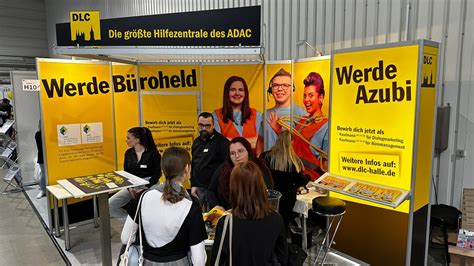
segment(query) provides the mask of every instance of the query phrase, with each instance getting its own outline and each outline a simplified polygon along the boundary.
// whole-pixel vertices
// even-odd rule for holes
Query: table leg
[[[60,237],[60,233],[59,218],[58,201],[56,197],[53,197],[54,205],[54,210],[53,208],[54,216],[54,221],[55,235],[56,237]]]
[[[51,193],[49,193],[49,190],[46,190],[47,206],[47,216],[49,229],[49,233],[52,234],[53,234],[54,227],[53,222],[53,218],[51,214],[51,205],[50,203]]]
[[[63,224],[65,236],[65,250],[68,251],[70,250],[70,239],[69,224],[67,206],[67,199],[63,199],[62,202],[63,220]]]
[[[97,200],[97,195],[94,195],[93,198],[93,203],[94,219],[94,228],[98,228],[99,227],[98,216],[98,209],[97,211],[98,206],[96,205],[98,205]]]
[[[302,248],[306,253],[307,251],[307,227],[305,215],[301,214],[302,226]]]
[[[108,193],[103,193],[98,195],[99,210],[100,214],[101,226],[101,245],[102,261],[102,265],[107,266],[112,266],[111,247],[110,217],[109,210],[108,197]]]

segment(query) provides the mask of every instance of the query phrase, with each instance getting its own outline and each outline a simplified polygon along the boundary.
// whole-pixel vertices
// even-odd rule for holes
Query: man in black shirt
[[[192,158],[191,187],[191,194],[199,199],[203,205],[207,208],[206,203],[206,195],[209,184],[213,174],[218,167],[227,159],[228,155],[229,140],[214,129],[214,123],[212,114],[208,112],[203,112],[198,117],[198,124],[199,136],[194,141],[192,147]]]

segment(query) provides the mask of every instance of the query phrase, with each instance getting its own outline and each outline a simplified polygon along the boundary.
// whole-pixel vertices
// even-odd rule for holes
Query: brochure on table
[[[62,180],[58,180],[58,183],[71,193],[74,197],[79,198],[98,194],[111,192],[122,189],[146,185],[150,182],[124,171],[114,171],[116,172],[111,172],[93,175],[70,178]]]
[[[315,187],[317,187],[342,194],[365,200],[375,203],[388,206],[395,208],[399,206],[404,201],[410,196],[410,191],[395,188],[372,183],[359,181],[359,180],[327,173],[326,173],[313,183]]]

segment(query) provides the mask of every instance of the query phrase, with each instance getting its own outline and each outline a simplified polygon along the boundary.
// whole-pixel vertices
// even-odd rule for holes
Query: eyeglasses
[[[199,122],[198,127],[200,129],[211,129],[213,125],[211,124],[200,124]]]
[[[280,88],[286,90],[290,88],[291,86],[291,84],[285,83],[281,84],[275,83],[274,82],[271,86],[273,90],[276,90]]]
[[[246,152],[246,149],[242,149],[244,148],[240,149],[239,150],[230,152],[230,156],[232,157],[241,156]]]

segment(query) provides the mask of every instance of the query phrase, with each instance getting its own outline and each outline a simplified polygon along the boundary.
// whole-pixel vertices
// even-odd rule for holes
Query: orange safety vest
[[[313,181],[321,176],[320,161],[312,152],[309,144],[302,140],[299,136],[295,136],[293,140],[293,147],[295,152],[298,157],[302,160],[305,167],[304,173],[310,176]],[[321,121],[317,123],[313,123],[303,126],[297,124],[295,128],[306,140],[310,141],[312,137],[328,120],[327,117]],[[298,123],[304,123],[306,119],[301,119]]]
[[[251,113],[250,118],[246,121],[244,125],[243,124],[242,136],[235,127],[233,122],[231,120],[224,124],[223,119],[222,108],[215,111],[221,131],[220,133],[224,136],[230,140],[236,137],[242,137],[246,138],[251,144],[252,149],[255,150],[258,137],[258,134],[256,126],[257,111],[253,108],[250,108]]]

